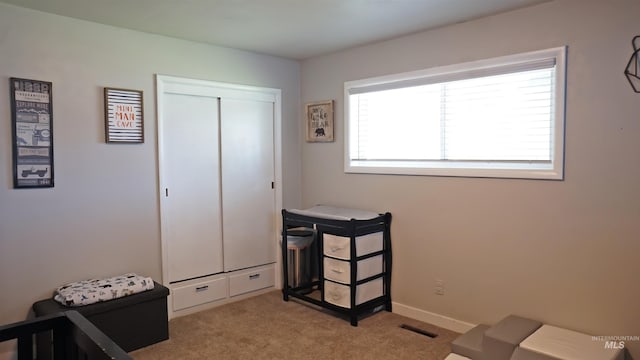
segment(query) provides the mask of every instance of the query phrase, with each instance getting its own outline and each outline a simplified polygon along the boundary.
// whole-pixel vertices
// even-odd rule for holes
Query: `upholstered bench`
[[[123,349],[128,352],[168,339],[168,328],[167,297],[170,291],[161,284],[154,282],[154,288],[149,290],[111,300],[99,302],[87,305],[70,307],[61,304],[53,299],[47,299],[36,302],[32,307],[36,316],[41,316],[71,310],[76,310],[90,321]],[[37,347],[38,359],[51,359],[51,334],[46,332],[37,335]]]

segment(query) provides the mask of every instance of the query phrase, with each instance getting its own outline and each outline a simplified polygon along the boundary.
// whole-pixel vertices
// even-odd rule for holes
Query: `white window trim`
[[[344,129],[345,133],[344,156],[344,172],[349,173],[445,176],[470,177],[511,178],[562,180],[564,176],[565,93],[566,82],[566,46],[555,48],[439,67],[416,71],[344,82]],[[350,159],[350,112],[349,95],[371,89],[383,89],[394,86],[391,84],[420,82],[422,84],[440,82],[444,76],[448,80],[458,77],[467,77],[471,74],[491,74],[493,69],[509,67],[517,68],[521,65],[544,60],[555,59],[556,66],[555,75],[556,88],[555,97],[554,126],[552,130],[552,156],[551,164],[540,164],[540,166],[524,165],[517,162],[494,162],[418,161],[414,162],[382,161],[359,161]]]

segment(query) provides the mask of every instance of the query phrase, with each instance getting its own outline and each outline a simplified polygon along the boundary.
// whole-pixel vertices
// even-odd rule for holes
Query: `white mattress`
[[[624,360],[624,352],[619,349],[606,349],[604,341],[594,341],[591,336],[573,331],[548,325],[544,325],[523,341],[519,346],[522,348],[532,352],[549,356],[553,358],[565,360]]]
[[[320,218],[338,220],[349,220],[353,219],[360,220],[367,220],[375,218],[379,216],[379,214],[374,212],[364,210],[344,208],[335,207],[323,205],[318,205],[304,210],[296,209],[292,209],[288,212]]]

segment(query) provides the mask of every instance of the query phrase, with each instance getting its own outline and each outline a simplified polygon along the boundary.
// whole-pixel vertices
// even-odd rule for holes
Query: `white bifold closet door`
[[[166,92],[162,104],[162,157],[161,164],[164,192],[162,208],[163,216],[163,230],[168,258],[168,281],[173,282],[223,272],[221,197],[220,193],[219,98],[212,96],[172,93]]]
[[[276,245],[274,237],[275,231],[275,193],[273,189],[274,173],[274,101],[233,98],[221,98],[220,103],[221,139],[221,160],[224,268],[226,272],[274,262]]]

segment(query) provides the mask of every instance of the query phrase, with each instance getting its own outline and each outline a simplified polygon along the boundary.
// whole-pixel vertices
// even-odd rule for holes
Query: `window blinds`
[[[355,160],[419,161],[483,161],[552,162],[553,151],[555,58],[539,60],[496,67],[475,69],[447,74],[373,84],[349,89],[350,117],[350,159]]]

